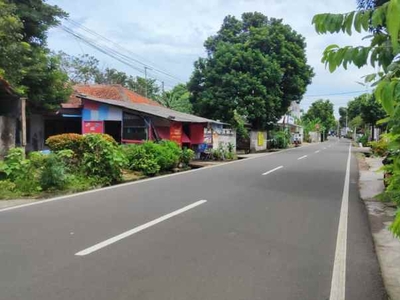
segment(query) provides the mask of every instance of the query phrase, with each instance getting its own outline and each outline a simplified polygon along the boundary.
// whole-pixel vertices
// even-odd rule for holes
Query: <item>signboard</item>
[[[103,133],[103,122],[101,121],[83,121],[83,125],[82,132],[83,134],[94,133]]]
[[[258,146],[263,146],[264,144],[264,133],[262,132],[258,132],[257,135],[257,142]]]
[[[173,141],[174,141],[180,145],[182,144],[182,124],[177,122],[172,122],[170,128],[170,140]]]

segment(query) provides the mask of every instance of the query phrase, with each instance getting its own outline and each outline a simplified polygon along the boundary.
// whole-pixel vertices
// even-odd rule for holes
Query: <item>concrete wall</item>
[[[228,128],[224,128],[221,126],[213,126],[213,128],[205,128],[204,131],[204,143],[208,144],[212,144],[212,148],[217,150],[220,146],[221,147],[228,151],[228,146],[230,143],[234,145],[233,146],[234,152],[236,152],[236,132],[234,129]]]
[[[26,150],[29,151],[38,151],[43,150],[45,146],[44,133],[44,123],[43,116],[34,114],[29,116],[29,120],[27,129],[28,133],[29,131],[28,136]]]
[[[265,131],[256,131],[252,130],[250,133],[250,151],[252,152],[265,151],[267,148],[267,132]]]
[[[318,132],[309,132],[310,142],[313,143],[320,142],[321,136],[322,135]]]
[[[0,116],[0,157],[2,157],[7,153],[8,149],[13,147],[15,146],[16,134],[17,119],[15,118],[4,116]]]

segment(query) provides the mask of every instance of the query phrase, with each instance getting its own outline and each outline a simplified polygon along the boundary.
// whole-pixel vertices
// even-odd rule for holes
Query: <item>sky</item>
[[[144,76],[144,67],[141,63],[151,66],[147,71],[148,76],[164,82],[167,90],[177,84],[188,80],[193,70],[193,63],[200,57],[206,57],[203,44],[207,37],[217,33],[225,16],[233,15],[239,18],[242,13],[258,11],[269,17],[280,18],[296,31],[305,37],[307,45],[307,59],[316,74],[301,103],[301,107],[306,110],[312,102],[320,98],[329,99],[335,104],[335,115],[340,106],[345,106],[348,101],[367,90],[367,87],[360,85],[363,75],[374,72],[370,67],[359,69],[352,65],[347,71],[340,69],[331,74],[321,62],[322,52],[329,44],[348,45],[361,45],[366,43],[362,39],[363,35],[354,34],[350,37],[342,33],[338,34],[318,35],[311,23],[312,17],[319,12],[343,13],[356,9],[356,0],[190,0],[106,0],[49,0],[48,3],[59,6],[68,13],[70,19],[97,33],[129,51],[129,57],[134,59],[133,67],[123,64],[93,48],[58,27],[50,30],[48,41],[49,48],[55,51],[61,50],[72,55],[89,54],[99,59],[102,68],[115,68],[134,76]],[[74,24],[63,22],[70,28],[78,30]],[[110,42],[106,42],[102,45],[111,46]],[[94,37],[87,32],[83,32],[89,37]],[[155,70],[160,70],[170,75],[163,74]],[[96,37],[97,42],[102,40]]]

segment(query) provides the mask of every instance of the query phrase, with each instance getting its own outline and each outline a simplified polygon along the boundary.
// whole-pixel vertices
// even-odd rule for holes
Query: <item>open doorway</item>
[[[114,138],[117,143],[121,143],[121,121],[104,121],[104,131],[107,135],[108,134]]]

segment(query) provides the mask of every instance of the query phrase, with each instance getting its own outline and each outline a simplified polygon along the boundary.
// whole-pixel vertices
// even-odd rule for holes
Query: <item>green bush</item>
[[[219,147],[219,148],[211,150],[211,154],[213,159],[219,161],[225,160],[227,152],[221,147]]]
[[[160,171],[160,167],[157,162],[155,158],[154,153],[146,151],[146,148],[142,145],[127,145],[123,146],[124,152],[127,158],[128,162],[128,169],[135,171],[139,171],[148,176],[154,176]]]
[[[359,138],[358,138],[357,142],[363,144],[361,145],[366,146],[368,143],[368,136],[369,135],[365,134],[364,135]]]
[[[185,166],[188,166],[191,160],[193,160],[195,156],[195,152],[194,151],[190,149],[184,148],[182,151],[181,156],[181,160],[180,158],[181,163]]]
[[[52,189],[57,190],[61,190],[65,188],[67,183],[67,175],[66,168],[62,159],[58,155],[54,154],[50,154],[46,159],[40,176],[40,185],[43,190],[48,190]]]
[[[9,180],[0,180],[0,199],[9,199],[14,198],[18,196],[18,192],[16,188],[16,184],[12,182]]]
[[[101,135],[95,134],[86,134],[82,143],[83,151],[82,169],[85,174],[92,177],[100,177],[107,184],[115,183],[121,181],[122,177],[122,169],[126,164],[126,157],[119,147],[115,144],[109,141]]]
[[[84,191],[90,189],[94,187],[101,187],[103,183],[102,181],[95,177],[89,177],[83,174],[70,174],[67,176],[66,189],[67,189],[72,192],[79,192]]]
[[[30,152],[28,158],[30,161],[33,167],[39,169],[45,164],[46,158],[48,156],[40,152]]]
[[[289,133],[286,131],[274,131],[276,132],[272,132],[271,147],[274,148],[280,149],[284,149],[288,147],[290,143],[290,133]]]
[[[159,143],[155,143],[150,141],[142,144],[142,146],[145,150],[145,151],[153,156],[159,166],[161,171],[169,171],[176,167],[179,162],[181,155],[181,150],[179,146],[175,142],[169,141],[163,141]]]
[[[387,139],[383,138],[382,138],[378,141],[372,141],[368,144],[371,148],[374,155],[380,156],[382,157],[387,155],[389,145]]]
[[[82,144],[84,139],[84,136],[79,134],[72,133],[69,133],[65,134],[56,135],[49,137],[46,141],[46,143],[50,149],[50,150],[55,151],[65,150],[68,149],[73,151],[78,154],[79,153],[81,153]]]
[[[26,170],[27,164],[28,166],[29,161],[25,159],[25,153],[23,148],[11,148],[8,152],[3,162],[1,162],[0,167],[0,171],[5,174],[6,178],[8,178],[13,181],[14,180],[18,177],[22,175]]]

